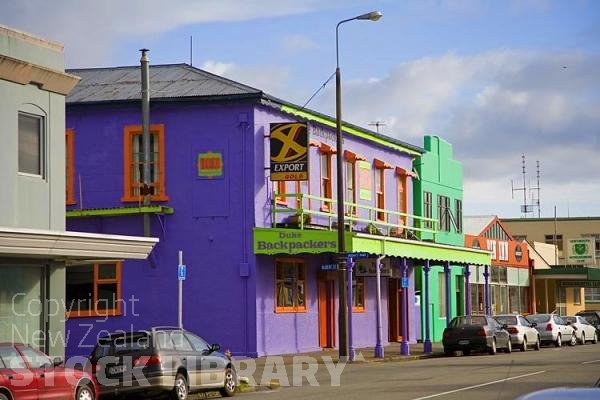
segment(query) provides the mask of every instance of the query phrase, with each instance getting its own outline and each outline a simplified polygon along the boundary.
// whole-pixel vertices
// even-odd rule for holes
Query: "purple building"
[[[156,325],[178,325],[178,267],[180,250],[187,272],[183,287],[183,326],[239,355],[254,356],[312,351],[338,345],[338,295],[337,246],[335,120],[268,95],[261,91],[183,64],[150,66],[149,156],[144,158],[140,67],[127,67],[69,70],[83,79],[66,100],[68,229],[100,233],[155,236],[161,239],[148,260],[120,262],[116,275],[103,276],[98,271],[91,282],[73,266],[67,277],[69,355],[88,354],[97,337],[111,331],[147,328]],[[352,282],[351,342],[354,347],[421,340],[421,308],[414,295],[414,267],[431,258],[431,263],[450,262],[456,265],[489,263],[489,253],[417,240],[420,232],[436,233],[436,222],[413,215],[413,163],[425,150],[350,124],[344,124],[343,156],[346,221],[346,250],[368,257],[354,260]],[[381,280],[382,338],[377,338],[377,257],[382,257],[380,266]],[[80,268],[101,271],[102,261]]]

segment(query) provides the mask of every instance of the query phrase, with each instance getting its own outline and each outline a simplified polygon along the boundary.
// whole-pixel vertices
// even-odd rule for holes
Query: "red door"
[[[72,375],[68,377],[65,372],[65,368],[61,366],[55,367],[52,361],[47,355],[28,346],[21,346],[19,349],[28,363],[37,380],[37,386],[39,395],[39,399],[50,400],[57,400],[68,399],[72,397],[75,389],[76,381],[76,377]]]
[[[401,299],[402,293],[402,289],[399,283],[399,279],[388,279],[388,307],[389,329],[389,342],[400,342],[402,339],[402,310],[401,306],[402,304]]]
[[[335,302],[334,295],[335,281],[327,279],[325,280],[319,280],[318,285],[319,335],[319,346],[323,348],[331,348],[335,347]]]
[[[37,385],[38,379],[32,370],[27,367],[25,361],[13,346],[8,345],[0,347],[0,386],[6,386],[16,400],[38,400],[38,389]]]

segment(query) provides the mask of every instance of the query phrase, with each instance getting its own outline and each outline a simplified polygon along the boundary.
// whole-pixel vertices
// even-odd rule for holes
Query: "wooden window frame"
[[[67,129],[65,134],[66,146],[66,202],[67,205],[75,205],[76,203],[74,192],[74,129]]]
[[[275,258],[275,265],[274,306],[275,313],[305,313],[307,310],[307,281],[306,277],[307,271],[307,264],[306,260],[299,258]],[[299,274],[297,268],[295,272],[294,277],[293,287],[297,288],[297,282],[303,282],[304,286],[303,299],[303,305],[300,306],[296,305],[290,307],[284,306],[280,306],[277,304],[278,300],[278,284],[283,280],[278,278],[278,269],[280,265],[290,264],[289,263],[295,264],[296,269],[298,265],[302,265],[302,275],[299,280]],[[295,293],[293,293],[293,297],[295,298]]]
[[[139,202],[143,199],[143,195],[135,195],[131,194],[134,186],[133,178],[131,174],[132,156],[132,140],[134,135],[142,135],[142,125],[129,125],[124,127],[124,172],[124,186],[122,202]],[[166,195],[165,186],[165,157],[164,134],[164,124],[152,124],[149,129],[151,135],[156,134],[158,137],[158,182],[153,182],[155,189],[158,193],[150,196],[151,201],[168,201],[169,197]]]
[[[321,211],[326,212],[333,212],[332,201],[333,201],[332,180],[332,168],[331,164],[333,152],[329,151],[325,151],[322,145],[320,156],[320,176],[321,186],[320,184],[321,197],[325,199],[329,199],[329,201],[323,200],[321,207]],[[323,177],[323,163],[325,162],[326,171],[328,175]]]
[[[295,181],[295,191],[296,195],[303,194],[310,195],[310,181]],[[310,198],[307,199],[308,203],[306,208],[304,207],[304,203],[303,205],[301,199],[298,195],[296,198],[296,208],[299,209],[306,209],[310,210],[311,208],[311,202]],[[305,194],[302,191],[302,182],[306,182],[306,186],[307,190]]]
[[[346,194],[346,201],[352,204],[345,207],[345,211],[346,215],[357,216],[357,209],[355,205],[357,202],[357,196],[356,185],[357,181],[356,176],[356,163],[355,159],[351,160],[345,159],[345,184],[344,186]],[[352,185],[351,190],[349,192],[348,183]],[[349,177],[349,173],[352,175]]]
[[[86,310],[66,311],[66,318],[81,317],[93,317],[98,316],[102,317],[113,316],[122,316],[122,310],[121,303],[123,302],[122,295],[122,277],[121,272],[122,262],[114,262],[115,266],[115,278],[107,279],[100,279],[99,276],[100,265],[108,264],[112,264],[114,263],[93,263],[93,302],[94,306],[92,310]],[[98,286],[104,284],[116,284],[117,288],[116,301],[116,308],[114,309],[99,310],[97,307],[98,303]]]
[[[287,197],[280,195],[284,195],[287,193],[286,190],[286,181],[276,181],[275,186],[276,184],[276,193],[275,200],[276,204],[283,205],[287,205]]]
[[[407,204],[408,199],[407,198],[407,176],[402,174],[397,175],[398,192],[398,212],[406,214],[408,205]],[[398,222],[401,228],[406,225],[407,221],[407,217],[404,215],[398,215]]]
[[[361,313],[365,312],[366,308],[366,279],[362,276],[353,276],[353,283],[352,281],[353,289],[353,300],[352,311],[355,312]],[[356,294],[358,290],[357,287],[359,286],[361,287],[363,303],[362,305],[355,305]],[[360,285],[359,284],[359,279],[361,280]]]
[[[374,184],[375,204],[376,209],[385,209],[385,178],[384,173],[385,169],[375,165],[374,172]],[[385,211],[376,211],[376,218],[381,221],[385,221]],[[378,192],[378,185],[380,190]],[[379,186],[378,184],[379,180]]]
[[[434,218],[433,217],[433,196],[432,192],[427,191],[423,191],[423,217],[430,219]],[[433,228],[433,221],[428,220],[424,222],[426,228],[430,229]]]

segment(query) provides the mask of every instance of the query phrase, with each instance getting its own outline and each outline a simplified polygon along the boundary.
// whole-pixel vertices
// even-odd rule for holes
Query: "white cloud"
[[[282,93],[289,80],[289,70],[280,66],[270,65],[264,65],[242,66],[231,63],[227,63],[210,60],[206,60],[200,68],[207,71],[247,85],[263,91],[269,94],[275,94]]]
[[[303,35],[288,35],[283,37],[282,41],[282,45],[285,51],[290,52],[294,52],[308,50],[312,49],[317,47],[317,44],[309,38]]]

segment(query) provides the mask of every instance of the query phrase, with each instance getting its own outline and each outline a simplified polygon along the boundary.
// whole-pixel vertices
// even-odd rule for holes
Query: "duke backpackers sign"
[[[291,123],[274,123],[270,124],[270,173],[271,181],[293,181],[308,180],[308,138],[307,123],[302,123],[295,122]]]

